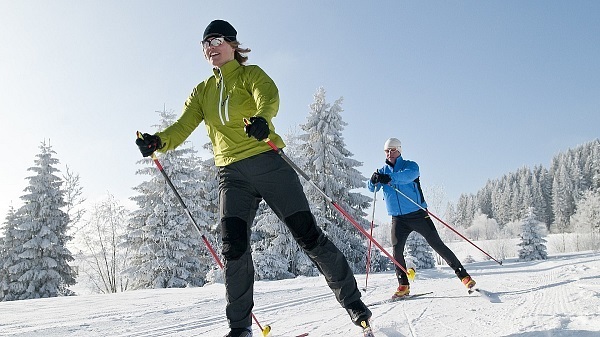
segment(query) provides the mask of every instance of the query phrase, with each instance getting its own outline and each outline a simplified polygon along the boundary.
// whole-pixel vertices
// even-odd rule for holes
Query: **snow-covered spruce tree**
[[[563,165],[559,165],[553,180],[552,195],[552,206],[554,213],[554,223],[552,224],[552,228],[555,233],[567,233],[572,231],[570,224],[570,217],[574,212],[574,198],[571,191],[573,187],[572,179],[569,175],[568,170],[564,161],[558,160]]]
[[[134,188],[139,194],[131,198],[140,207],[131,213],[123,245],[129,249],[130,259],[126,272],[133,288],[162,288],[200,286],[204,284],[207,271],[214,262],[205,247],[198,232],[191,223],[175,195],[159,171],[147,157],[137,162],[145,166],[136,173],[150,176],[150,180],[143,182]],[[201,228],[206,230],[208,224],[200,220],[206,218],[203,208],[207,202],[201,190],[202,179],[198,158],[193,154],[197,152],[186,144],[159,157],[160,161],[166,173],[184,201],[190,212]],[[159,112],[161,124],[156,126],[161,130],[175,121],[175,114],[163,110]]]
[[[209,141],[201,147],[210,154],[208,159],[199,158],[199,180],[198,184],[199,190],[199,195],[203,196],[202,201],[202,212],[199,213],[199,218],[195,221],[208,224],[206,228],[208,234],[206,236],[216,253],[218,254],[222,251],[219,205],[218,170],[214,162],[214,158],[212,145]],[[209,264],[210,269],[206,276],[207,283],[222,282],[223,279],[222,269],[212,260]]]
[[[413,262],[418,269],[429,269],[435,267],[435,260],[432,249],[422,235],[416,232],[413,232],[408,236],[405,251],[405,255],[412,257]]]
[[[285,226],[275,214],[270,209],[265,202],[261,202],[255,221],[254,229],[252,237],[252,247],[256,278],[260,280],[262,279],[275,280],[295,277],[295,275],[289,271],[289,265],[294,253],[293,238]]]
[[[519,260],[522,261],[543,260],[547,259],[547,251],[545,243],[546,241],[542,236],[545,229],[545,225],[537,220],[533,208],[530,208],[527,214],[522,220],[522,233],[520,234],[521,242],[517,245],[521,247],[519,251]]]
[[[3,264],[9,276],[8,288],[3,300],[18,300],[61,296],[74,294],[67,287],[75,283],[75,273],[73,269],[68,263],[73,260],[71,253],[66,247],[66,243],[72,238],[67,235],[69,220],[67,213],[61,210],[66,204],[63,198],[62,180],[54,174],[59,171],[55,166],[59,161],[53,157],[54,152],[49,144],[44,141],[40,146],[41,152],[36,156],[35,165],[27,170],[35,172],[33,176],[28,177],[29,184],[25,189],[27,193],[20,198],[25,202],[23,206],[18,209],[15,216],[18,220],[14,228],[12,240],[11,258]]]
[[[14,263],[17,259],[14,249],[16,244],[14,239],[15,233],[15,228],[18,227],[18,220],[15,209],[11,206],[8,211],[4,224],[2,236],[0,239],[0,301],[3,301],[7,292],[9,283],[16,281],[16,279],[9,274],[7,268]]]
[[[325,90],[321,87],[316,92],[306,123],[300,126],[305,133],[300,137],[304,143],[301,149],[302,156],[307,160],[303,168],[317,186],[335,201],[365,228],[369,227],[364,210],[369,206],[371,198],[350,190],[364,187],[366,179],[356,168],[363,164],[351,158],[353,154],[346,149],[342,132],[346,124],[342,119],[340,114],[343,110],[341,106],[342,98],[336,100],[332,106],[325,101]],[[306,191],[318,225],[322,228],[335,245],[342,251],[354,272],[364,272],[366,265],[366,242],[355,227],[342,216],[320,193],[310,186]],[[372,261],[373,266],[377,265],[378,254],[373,254]]]

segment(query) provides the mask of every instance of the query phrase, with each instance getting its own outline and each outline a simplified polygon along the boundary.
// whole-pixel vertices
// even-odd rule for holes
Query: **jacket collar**
[[[213,68],[213,72],[215,76],[215,77],[219,78],[221,76],[225,76],[229,74],[234,72],[237,69],[241,67],[240,63],[238,61],[234,59],[226,63],[222,66],[219,68],[217,67]],[[221,75],[218,75],[220,71]]]
[[[395,166],[394,164],[387,159],[386,158],[385,163],[392,168],[392,172]],[[403,159],[401,155],[396,158],[396,164],[398,164],[398,163],[403,161]]]

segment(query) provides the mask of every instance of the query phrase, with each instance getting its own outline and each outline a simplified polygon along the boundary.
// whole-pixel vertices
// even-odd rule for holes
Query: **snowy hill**
[[[600,336],[600,254],[591,252],[554,255],[545,261],[521,262],[506,259],[503,266],[490,262],[478,262],[465,265],[483,289],[491,292],[491,301],[479,295],[469,295],[448,267],[417,271],[417,278],[412,285],[412,293],[433,292],[429,295],[397,303],[372,306],[373,316],[372,324],[378,337],[431,336],[519,336],[523,337],[572,336],[585,337]],[[0,303],[0,336],[200,336],[221,337],[228,331],[224,313],[224,288],[221,283],[199,288],[146,290],[106,295],[92,295],[6,302]],[[321,277],[301,277],[292,280],[257,282],[254,313],[262,325],[271,324],[273,336],[294,336],[304,333],[314,336],[361,336],[360,329],[353,326],[344,310],[340,308]],[[396,285],[393,273],[370,274],[367,291],[362,295],[366,304],[389,298]],[[365,287],[365,275],[357,275],[360,288]],[[254,336],[262,335],[254,324]]]

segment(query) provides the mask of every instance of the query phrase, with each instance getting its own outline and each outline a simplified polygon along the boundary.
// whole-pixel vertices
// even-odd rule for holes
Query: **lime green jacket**
[[[245,133],[243,119],[258,116],[262,117],[268,122],[270,130],[269,138],[280,148],[286,146],[280,136],[276,134],[271,120],[277,115],[279,104],[278,89],[272,80],[262,69],[255,65],[241,65],[237,60],[232,60],[221,67],[213,69],[214,75],[196,86],[185,103],[182,114],[176,122],[162,131],[157,133],[164,146],[158,151],[165,152],[175,148],[184,142],[203,120],[213,147],[214,158],[216,166],[225,166],[235,162],[273,149],[265,142],[250,138]]]

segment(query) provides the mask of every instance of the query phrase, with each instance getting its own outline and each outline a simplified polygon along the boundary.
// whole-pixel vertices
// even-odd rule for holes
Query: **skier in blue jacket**
[[[415,231],[423,236],[431,247],[440,255],[455,272],[458,277],[467,288],[472,288],[476,283],[467,272],[453,252],[443,243],[429,215],[426,211],[427,207],[419,180],[420,175],[418,163],[403,159],[401,155],[401,142],[396,138],[389,138],[384,145],[384,149],[386,156],[386,165],[374,172],[368,183],[368,188],[371,192],[382,189],[388,213],[392,218],[392,227],[391,231],[394,257],[406,270],[406,264],[403,253],[405,244],[410,233]],[[392,298],[407,296],[410,292],[409,280],[405,272],[396,266],[396,273],[399,285]]]

